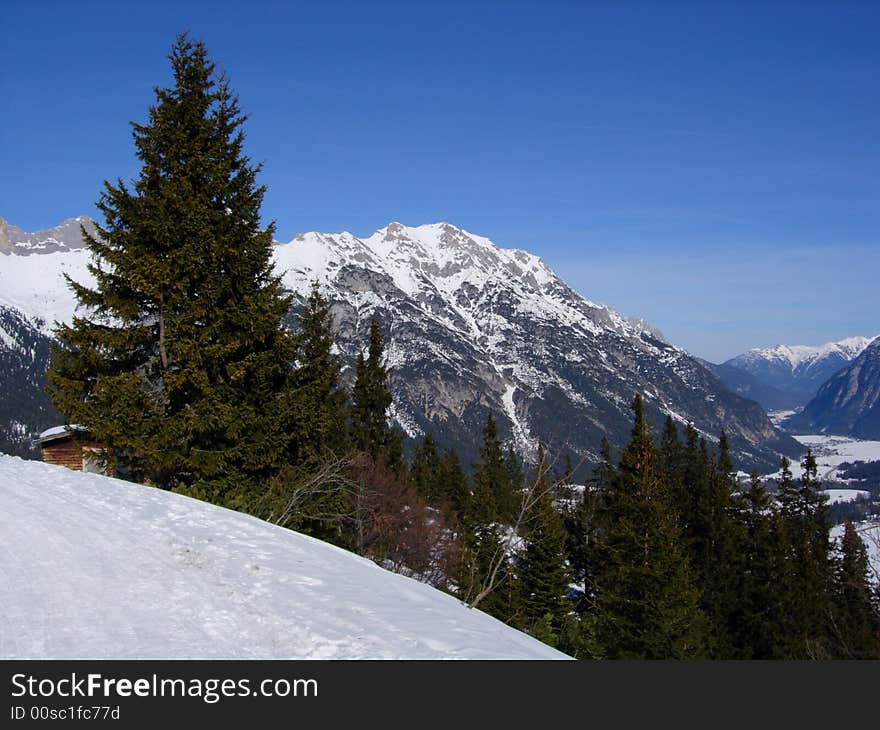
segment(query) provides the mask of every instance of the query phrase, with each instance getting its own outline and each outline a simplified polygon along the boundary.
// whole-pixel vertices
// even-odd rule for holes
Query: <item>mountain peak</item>
[[[66,219],[53,228],[44,229],[33,232],[27,232],[15,226],[0,217],[0,253],[17,255],[46,254],[58,251],[71,250],[82,248],[84,244],[80,231],[80,225],[85,226],[90,232],[95,233],[95,224],[87,215]]]

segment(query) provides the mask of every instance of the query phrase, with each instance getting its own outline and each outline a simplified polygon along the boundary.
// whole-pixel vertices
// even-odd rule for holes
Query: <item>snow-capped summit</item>
[[[862,350],[860,354],[823,384],[816,395],[804,408],[802,412],[795,415],[787,422],[790,427],[799,430],[852,436],[865,439],[880,439],[880,336]]]
[[[794,345],[778,345],[766,348],[756,348],[729,360],[725,364],[750,373],[765,384],[799,397],[802,404],[809,400],[826,380],[861,354],[873,338],[858,336],[816,346]]]
[[[468,316],[467,292],[491,288],[514,295],[524,311],[546,320],[560,319],[590,331],[599,327],[612,330],[623,336],[636,336],[642,332],[658,333],[641,320],[623,318],[612,309],[592,302],[571,290],[541,258],[523,250],[498,248],[491,240],[443,222],[412,227],[394,221],[366,238],[358,238],[350,233],[328,234],[313,232],[299,234],[288,244],[280,246],[276,253],[276,267],[284,273],[284,280],[290,289],[298,290],[312,281],[331,285],[341,268],[354,265],[388,277],[396,289],[423,302],[441,296],[449,307],[447,324],[471,334],[480,334],[483,328]]]
[[[88,216],[80,216],[67,219],[56,227],[28,233],[0,218],[0,254],[14,254],[18,255],[45,254],[82,248],[83,242],[79,226],[85,226],[88,231],[94,232],[94,223]]]
[[[332,302],[342,351],[351,358],[362,348],[370,317],[377,315],[385,330],[396,421],[413,438],[430,431],[442,446],[453,446],[473,459],[487,410],[497,414],[502,432],[523,455],[532,456],[539,439],[557,453],[568,451],[575,461],[595,459],[603,433],[620,445],[629,434],[632,396],[641,392],[656,423],[669,414],[682,423],[692,420],[712,440],[724,425],[745,460],[774,459],[772,447],[792,447],[756,406],[731,394],[696,361],[641,319],[627,319],[607,306],[596,304],[572,289],[542,259],[526,251],[499,247],[490,240],[444,222],[412,227],[395,221],[362,239],[350,233],[303,233],[276,249],[276,266],[287,289],[302,294],[316,280]]]
[[[872,339],[867,337],[851,337],[835,342],[831,342],[816,346],[794,345],[786,345],[782,344],[766,348],[754,348],[737,358],[743,360],[763,360],[785,362],[793,371],[805,366],[809,366],[829,357],[838,357],[847,361],[854,359],[865,349]]]

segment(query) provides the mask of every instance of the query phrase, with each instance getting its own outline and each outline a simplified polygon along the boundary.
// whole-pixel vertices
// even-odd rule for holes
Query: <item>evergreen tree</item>
[[[515,452],[511,445],[507,450],[505,457],[505,463],[507,475],[507,484],[510,491],[510,503],[512,512],[519,508],[521,501],[521,493],[524,486],[524,478],[522,461]]]
[[[181,35],[170,53],[175,85],[157,91],[147,124],[133,124],[140,173],[133,185],[106,182],[98,206],[105,220],[95,237],[82,231],[92,257],[93,288],[68,280],[85,314],[58,328],[54,364],[49,373],[49,390],[58,409],[69,422],[84,424],[105,447],[118,472],[167,488],[185,489],[212,500],[240,506],[249,489],[256,489],[288,455],[293,439],[290,373],[294,352],[292,337],[280,325],[290,305],[272,268],[272,226],[260,228],[260,208],[265,189],[255,183],[258,170],[243,153],[243,116],[225,78],[216,76],[203,44]]]
[[[552,629],[555,636],[561,628],[566,611],[565,600],[569,578],[566,561],[566,535],[560,514],[554,506],[552,492],[541,450],[534,485],[536,503],[530,516],[526,549],[518,566],[518,574],[522,593],[525,628],[537,636],[542,632],[541,627]],[[541,639],[551,643],[548,635]]]
[[[834,616],[836,654],[842,658],[851,659],[880,658],[880,623],[872,599],[867,549],[851,521],[847,519],[840,545],[840,557],[835,569]]]
[[[356,362],[356,376],[353,388],[351,412],[352,420],[352,432],[356,449],[369,453],[374,461],[383,455],[389,463],[393,460],[388,458],[389,446],[395,446],[391,428],[388,423],[388,411],[393,400],[388,385],[388,375],[383,360],[383,341],[378,321],[375,318],[371,321],[367,359],[360,352]],[[392,448],[394,460],[398,460],[401,453],[397,448]]]
[[[699,594],[692,582],[687,555],[682,551],[680,534],[668,489],[659,478],[655,466],[655,449],[645,420],[642,399],[637,396],[633,404],[635,418],[631,440],[622,453],[617,473],[603,499],[602,514],[606,521],[597,586],[599,636],[608,656],[622,658],[694,658],[702,655],[705,638],[705,618],[698,607]]]
[[[830,550],[830,513],[825,496],[819,490],[818,469],[813,452],[809,450],[802,464],[803,474],[798,483],[793,479],[787,461],[783,460],[783,473],[779,485],[779,497],[781,517],[788,540],[787,567],[785,578],[785,610],[790,624],[784,654],[790,658],[829,658],[828,640],[830,628],[832,579],[833,575]]]
[[[297,367],[293,378],[296,389],[297,420],[298,430],[297,446],[299,453],[295,459],[297,463],[327,453],[342,454],[346,448],[346,419],[347,395],[340,387],[339,383],[341,367],[339,357],[333,353],[334,341],[333,323],[328,302],[321,293],[317,281],[312,287],[304,308],[297,317],[295,338]]]
[[[433,505],[440,505],[445,499],[443,487],[440,481],[440,472],[441,458],[432,435],[428,433],[416,447],[414,453],[410,473],[413,484],[417,491]]]
[[[776,646],[779,629],[780,592],[780,574],[783,558],[775,528],[777,521],[773,500],[764,487],[756,471],[752,471],[749,487],[736,500],[738,521],[742,528],[738,533],[737,550],[740,556],[740,567],[738,587],[738,599],[732,611],[731,638],[733,657],[740,659],[770,659],[777,655]]]
[[[710,655],[715,658],[729,658],[734,654],[733,637],[736,606],[740,599],[742,556],[737,547],[741,541],[740,528],[732,498],[736,485],[734,468],[730,456],[726,432],[721,430],[717,460],[712,465],[709,477],[710,491],[708,497],[709,521],[705,526],[705,540],[701,543],[703,566],[702,575],[696,575],[702,593],[701,605],[710,622]]]
[[[666,417],[658,451],[658,470],[672,489],[676,480],[680,480],[682,469],[683,449],[675,423],[671,416]],[[680,484],[674,491],[676,498],[681,489]]]
[[[483,508],[491,504],[492,514],[491,521],[511,521],[517,507],[514,488],[511,482],[512,464],[504,458],[495,420],[490,412],[483,431],[483,443],[480,449],[480,460],[476,467],[474,477],[475,497],[479,496]]]
[[[600,451],[600,460],[593,472],[593,478],[588,481],[584,488],[581,498],[576,501],[574,508],[564,514],[564,522],[567,533],[567,553],[573,582],[583,584],[583,593],[574,608],[581,616],[593,611],[595,600],[595,584],[599,563],[599,553],[598,546],[601,542],[602,524],[600,517],[600,507],[604,494],[615,477],[615,467],[612,461],[611,448],[607,438],[603,436]]]
[[[438,492],[444,504],[454,513],[460,517],[464,515],[470,496],[470,489],[458,454],[453,450],[449,450],[441,458],[437,472],[437,482]]]

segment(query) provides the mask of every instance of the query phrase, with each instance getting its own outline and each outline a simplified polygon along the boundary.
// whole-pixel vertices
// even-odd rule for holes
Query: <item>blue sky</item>
[[[395,219],[410,225],[442,220],[540,255],[585,296],[654,323],[675,343],[709,359],[722,360],[750,347],[784,342],[814,344],[857,334],[880,335],[880,84],[880,4],[868,2],[605,3],[443,2],[56,3],[5,1],[4,44],[0,45],[0,166],[0,216],[27,230],[48,227],[71,215],[93,214],[103,179],[137,175],[129,122],[144,120],[156,86],[169,84],[168,49],[183,28],[204,40],[213,59],[227,71],[247,113],[247,153],[264,163],[265,219],[275,219],[281,241],[303,230],[370,232]]]

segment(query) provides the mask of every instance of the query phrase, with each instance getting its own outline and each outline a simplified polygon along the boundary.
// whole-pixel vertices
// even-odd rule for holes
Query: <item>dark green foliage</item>
[[[846,521],[840,547],[840,556],[835,567],[834,598],[834,636],[837,656],[849,659],[880,659],[880,617],[877,612],[877,607],[873,604],[867,552],[864,543],[851,521]]]
[[[698,605],[699,595],[692,581],[688,559],[683,549],[672,497],[655,469],[655,449],[645,421],[641,397],[636,397],[633,406],[635,421],[630,442],[621,455],[619,468],[604,496],[601,513],[605,526],[602,537],[601,562],[596,588],[597,618],[600,639],[609,657],[626,658],[695,658],[704,655],[706,621]]]
[[[742,525],[737,521],[732,496],[735,486],[735,473],[730,459],[726,434],[721,431],[717,461],[710,463],[708,480],[700,480],[709,488],[702,500],[706,506],[697,515],[706,519],[693,525],[693,533],[700,537],[691,546],[691,559],[695,569],[695,579],[701,587],[701,605],[710,622],[709,656],[720,658],[729,657],[733,651],[731,634],[734,630],[733,624],[736,605],[739,599],[740,554],[737,549]]]
[[[293,448],[293,405],[288,386],[295,342],[280,324],[290,305],[271,266],[272,226],[260,228],[260,207],[265,189],[256,184],[257,170],[243,154],[242,115],[225,79],[217,76],[202,44],[180,36],[171,53],[174,87],[156,90],[157,102],[146,125],[134,124],[134,139],[141,170],[131,189],[121,181],[107,184],[98,204],[105,222],[94,237],[82,231],[93,258],[94,290],[70,281],[78,300],[89,313],[56,330],[62,346],[56,349],[48,386],[58,410],[68,421],[86,425],[126,473],[165,488],[183,489],[216,502],[240,506]]]
[[[516,474],[516,459],[508,460],[504,457],[494,418],[489,413],[483,433],[483,443],[480,450],[480,460],[475,469],[474,478],[474,492],[475,508],[482,512],[479,519],[485,519],[484,515],[490,515],[491,521],[509,522],[517,510],[517,498],[512,481],[512,475]]]
[[[785,589],[783,609],[788,625],[781,655],[790,658],[831,658],[831,651],[828,640],[830,629],[832,568],[829,533],[831,526],[826,497],[818,491],[822,487],[816,475],[818,470],[813,453],[809,450],[802,465],[804,473],[797,483],[792,477],[787,463],[783,461],[783,476],[779,484],[780,514],[786,540],[786,569],[783,578]]]
[[[552,491],[544,464],[543,453],[539,456],[532,499],[535,504],[528,519],[527,546],[517,566],[522,598],[525,628],[533,633],[546,623],[555,631],[560,630],[567,608],[565,598],[570,580],[566,557],[566,532],[560,515],[554,505]]]
[[[775,657],[781,623],[781,578],[784,567],[784,557],[780,542],[779,520],[772,498],[764,488],[757,472],[753,472],[747,489],[735,500],[736,518],[741,529],[736,533],[738,540],[736,546],[739,570],[735,583],[738,599],[732,610],[729,631],[732,648],[729,657],[744,659]]]
[[[447,506],[448,510],[460,517],[464,515],[470,496],[470,488],[458,455],[453,449],[442,455],[437,471],[437,487],[442,503]]]
[[[442,486],[439,480],[441,458],[431,434],[427,434],[424,438],[416,447],[414,453],[410,470],[410,475],[415,489],[431,503],[438,505],[443,502]]]
[[[346,426],[347,395],[339,386],[341,364],[337,355],[333,354],[334,338],[333,322],[328,303],[315,283],[304,306],[295,323],[295,337],[297,368],[292,379],[296,390],[297,428],[293,461],[297,463],[317,456],[340,455],[347,449]]]
[[[378,320],[371,320],[367,358],[359,354],[356,363],[356,375],[352,392],[351,421],[352,435],[355,448],[370,454],[374,461],[381,457],[390,465],[399,466],[402,453],[399,435],[396,439],[388,423],[388,410],[393,400],[388,387],[388,376],[384,361],[384,346]]]

